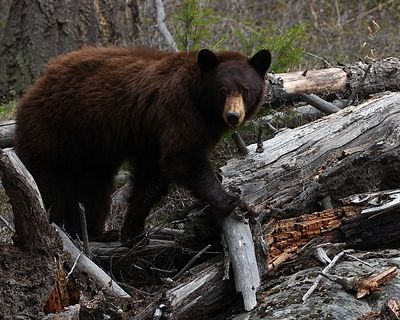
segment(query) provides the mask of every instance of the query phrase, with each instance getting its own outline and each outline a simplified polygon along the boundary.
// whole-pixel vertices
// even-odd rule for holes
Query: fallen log
[[[0,154],[0,167],[2,174],[3,185],[12,205],[14,215],[15,235],[14,243],[20,248],[29,252],[39,251],[52,256],[59,254],[60,244],[59,239],[48,223],[47,214],[45,209],[37,186],[33,178],[12,149],[3,149]]]
[[[69,253],[70,257],[70,261],[71,265],[77,265],[78,269],[85,272],[91,276],[101,288],[106,290],[107,292],[120,298],[124,298],[125,299],[130,298],[130,295],[128,294],[113,280],[100,268],[84,254],[80,251],[63,231],[56,225],[53,222],[52,225],[62,240],[63,246],[64,251]]]
[[[263,142],[264,153],[256,153],[256,144],[249,146],[250,152],[244,157],[230,160],[220,170],[224,186],[233,192],[237,192],[259,213],[258,222],[263,223],[265,219],[274,215],[282,217],[292,217],[300,214],[321,211],[321,200],[330,195],[334,207],[341,204],[340,199],[358,193],[395,188],[399,184],[400,172],[398,157],[400,146],[399,136],[400,110],[400,94],[396,93],[370,100],[360,105],[351,107],[298,128],[281,130],[274,138]]]
[[[269,85],[267,92],[267,102],[270,103],[278,99],[283,100],[291,99],[289,95],[304,93],[322,94],[343,92],[347,91],[352,92],[356,90],[360,95],[365,96],[374,93],[386,91],[400,91],[400,58],[391,57],[379,60],[363,62],[361,61],[354,64],[344,66],[318,70],[308,70],[276,74],[267,74],[267,81]],[[368,68],[370,68],[367,75],[364,77]]]

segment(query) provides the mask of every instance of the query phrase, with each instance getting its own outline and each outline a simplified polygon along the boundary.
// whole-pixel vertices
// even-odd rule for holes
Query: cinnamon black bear
[[[110,195],[113,189],[113,178],[122,162],[127,159],[132,167],[133,190],[129,200],[129,208],[121,232],[121,240],[127,241],[144,232],[144,222],[153,204],[166,194],[169,183],[175,182],[191,190],[197,198],[209,204],[217,214],[229,214],[236,206],[245,206],[238,198],[227,193],[216,176],[208,158],[210,153],[227,130],[240,125],[257,111],[264,96],[264,76],[270,64],[271,56],[269,50],[261,50],[250,58],[235,52],[214,53],[206,49],[189,53],[171,53],[150,49],[87,48],[58,57],[50,62],[45,72],[28,91],[21,101],[17,113],[16,152],[35,179],[50,214],[50,220],[62,225],[72,234],[79,232],[78,203],[83,203],[86,211],[89,236],[95,238],[102,234],[109,209]]]

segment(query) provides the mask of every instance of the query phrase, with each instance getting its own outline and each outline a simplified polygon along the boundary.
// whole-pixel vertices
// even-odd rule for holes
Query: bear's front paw
[[[253,208],[249,205],[243,201],[239,199],[237,202],[237,208],[239,208],[242,213],[242,216],[245,218],[254,218],[258,215],[257,214]]]

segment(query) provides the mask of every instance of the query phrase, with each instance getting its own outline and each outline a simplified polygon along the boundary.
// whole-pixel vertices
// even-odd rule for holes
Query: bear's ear
[[[218,59],[216,55],[211,51],[207,49],[202,49],[198,52],[197,61],[198,65],[202,73],[210,70],[214,68],[218,65]]]
[[[269,50],[264,49],[259,51],[255,54],[249,60],[250,65],[260,74],[264,77],[271,63],[271,54]]]

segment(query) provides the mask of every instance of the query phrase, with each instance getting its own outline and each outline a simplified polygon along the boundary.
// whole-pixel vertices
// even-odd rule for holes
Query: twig
[[[278,133],[278,129],[277,129],[269,122],[267,122],[267,128],[274,134]]]
[[[370,63],[367,68],[363,76],[355,89],[351,94],[350,96],[344,104],[344,108],[352,104],[354,99],[354,98],[357,93],[359,92],[362,85],[365,81],[368,74],[372,66],[372,63]]]
[[[327,60],[312,53],[308,52],[304,52],[304,54],[308,55],[317,59],[323,62],[324,63],[324,67],[332,67],[332,66]]]
[[[85,213],[85,209],[81,202],[80,204],[79,202],[79,209],[80,223],[83,241],[84,251],[86,255],[90,258],[92,257],[92,255],[90,249],[88,236],[87,227],[86,217]]]
[[[264,127],[260,126],[258,131],[257,142],[257,147],[256,152],[259,153],[263,153],[264,151],[262,138],[263,128]]]
[[[156,14],[157,26],[160,32],[166,41],[168,46],[176,52],[178,52],[178,49],[174,40],[165,23],[165,13],[163,4],[162,0],[154,0],[154,2],[156,10]]]
[[[172,276],[172,280],[176,280],[182,275],[192,266],[195,261],[199,259],[202,254],[212,246],[209,244],[205,247],[192,258],[173,278]]]
[[[0,219],[5,225],[12,233],[15,233],[15,230],[7,220],[1,215],[0,214]]]
[[[67,280],[69,277],[73,272],[78,262],[79,258],[80,258],[82,253],[84,252],[82,250],[77,256],[75,259],[70,271],[69,272],[66,277]]]
[[[304,295],[302,298],[303,303],[307,302],[306,301],[313,292],[314,292],[322,278],[324,277],[320,274],[316,279],[313,284],[310,288]],[[349,252],[348,250],[344,250],[335,256],[331,261],[322,271],[323,274],[326,274],[337,262],[343,255]]]
[[[354,256],[347,253],[346,252],[345,256],[355,260],[369,267],[369,268],[373,268],[374,267],[370,264]]]

